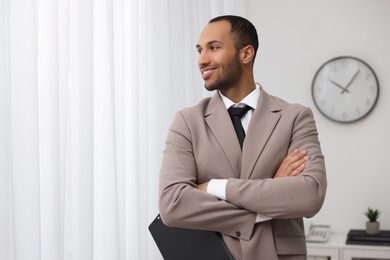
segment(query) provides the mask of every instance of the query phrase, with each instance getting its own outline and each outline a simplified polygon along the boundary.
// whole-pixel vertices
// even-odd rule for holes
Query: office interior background
[[[0,0],[0,260],[38,259],[162,259],[146,227],[158,213],[157,201],[159,168],[167,130],[175,112],[183,107],[195,105],[202,98],[212,94],[205,92],[196,64],[197,55],[195,47],[199,34],[211,17],[224,14],[242,15],[252,21],[258,30],[260,46],[255,66],[255,78],[267,92],[281,97],[292,103],[299,103],[311,107],[314,113],[326,162],[328,181],[328,189],[324,207],[310,222],[331,225],[332,232],[345,233],[351,228],[364,229],[366,218],[363,213],[368,207],[379,208],[381,229],[390,229],[390,206],[388,202],[390,179],[389,165],[390,97],[390,50],[390,0],[329,0],[325,1],[299,0],[248,0],[242,1],[120,0],[38,0]],[[328,120],[315,107],[311,94],[311,84],[316,71],[328,60],[339,56],[352,56],[363,60],[370,65],[378,77],[380,92],[377,104],[368,116],[354,123],[344,124]]]

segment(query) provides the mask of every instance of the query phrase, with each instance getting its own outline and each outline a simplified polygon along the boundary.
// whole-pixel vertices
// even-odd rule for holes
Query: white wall
[[[312,108],[316,119],[324,154],[325,154],[328,178],[328,190],[325,203],[321,211],[312,221],[316,223],[330,224],[335,232],[346,232],[352,228],[363,229],[366,218],[363,213],[368,206],[379,208],[382,212],[380,219],[382,229],[390,229],[390,166],[389,150],[390,144],[390,118],[387,113],[390,109],[390,92],[388,87],[390,80],[390,0],[330,0],[324,1],[302,0],[249,0],[249,18],[257,28],[260,40],[260,47],[255,68],[256,78],[268,92],[282,97],[291,102],[304,104]],[[334,57],[344,55],[354,56],[367,62],[377,74],[380,86],[380,96],[377,105],[369,116],[358,122],[350,124],[341,124],[332,122],[321,115],[316,108],[311,98],[311,83],[316,70],[326,61]]]

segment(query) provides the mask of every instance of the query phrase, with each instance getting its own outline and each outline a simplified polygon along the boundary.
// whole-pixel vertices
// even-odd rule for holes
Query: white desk
[[[345,243],[346,239],[346,234],[331,234],[328,241],[325,243],[320,243],[308,242],[307,245],[308,256],[321,256],[330,257],[331,260],[346,260],[359,259],[364,258],[365,260],[374,259],[383,259],[390,260],[390,246],[377,246],[355,245],[348,245]]]

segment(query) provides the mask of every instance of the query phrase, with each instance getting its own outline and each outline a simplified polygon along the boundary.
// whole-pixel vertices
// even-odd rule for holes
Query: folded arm
[[[285,218],[310,217],[316,214],[320,209],[324,201],[327,185],[324,160],[321,150],[315,123],[310,109],[304,107],[294,121],[291,134],[290,149],[295,149],[298,147],[308,152],[309,159],[305,164],[305,170],[296,176],[289,176],[277,173],[274,178],[250,180],[236,179],[231,178],[227,183],[226,190],[226,200],[233,204],[251,211],[257,212],[273,218]],[[277,178],[282,176],[284,178]]]
[[[245,240],[249,240],[255,223],[256,213],[250,211],[239,207],[235,205],[219,199],[197,189],[197,178],[196,165],[194,157],[191,136],[184,119],[180,113],[178,113],[169,131],[164,152],[160,175],[160,189],[159,202],[160,214],[164,223],[169,226],[183,227],[188,228],[217,231],[230,236],[238,237]]]
[[[296,149],[286,157],[284,158],[276,173],[275,174],[274,178],[289,177],[296,176],[301,173],[305,169],[306,163],[309,158],[306,151],[300,151]],[[213,179],[208,182],[203,183],[198,185],[197,188],[202,191],[206,192],[222,200],[226,200],[226,187],[229,179]],[[265,221],[272,219],[272,218],[265,216],[261,213],[257,213],[256,222],[257,223]]]
[[[303,109],[299,115],[294,120],[294,124],[289,123],[278,125],[277,131],[285,131],[275,136],[292,135],[287,138],[286,147],[279,150],[291,154],[284,159],[279,157],[281,163],[273,178],[242,179],[230,178],[226,185],[226,200],[221,200],[201,190],[207,188],[207,178],[200,184],[202,173],[198,172],[199,163],[203,163],[203,169],[222,177],[227,172],[231,171],[229,164],[221,163],[211,169],[205,166],[204,160],[195,160],[196,140],[192,140],[192,136],[198,137],[200,133],[191,133],[191,128],[181,112],[177,114],[168,134],[160,175],[160,192],[159,201],[160,213],[165,224],[173,226],[217,231],[230,236],[238,237],[245,240],[249,239],[253,230],[258,213],[271,218],[293,218],[314,215],[320,208],[324,199],[326,187],[324,160],[321,152],[314,120],[309,109]],[[300,159],[290,162],[288,158],[298,149],[306,151],[310,159],[305,158],[306,163],[302,163],[302,154],[299,155]],[[262,171],[267,162],[257,163],[253,171]],[[215,145],[210,145],[209,149],[218,149]],[[279,151],[278,156],[282,156]],[[218,160],[223,160],[221,156]],[[292,129],[291,133],[288,129]]]

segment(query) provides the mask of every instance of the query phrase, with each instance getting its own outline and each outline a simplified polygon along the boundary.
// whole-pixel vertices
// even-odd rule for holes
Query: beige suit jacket
[[[321,150],[316,127],[311,110],[298,104],[290,104],[276,97],[268,95],[262,88],[258,105],[252,116],[244,143],[242,153],[231,120],[220,96],[217,92],[213,97],[204,99],[196,106],[182,110],[177,113],[169,130],[164,151],[160,175],[160,186],[159,203],[160,213],[165,224],[173,226],[216,231],[221,233],[225,242],[236,260],[253,260],[306,259],[306,247],[302,217],[311,217],[319,211],[323,203],[327,185],[324,158]],[[296,148],[307,151],[310,158],[304,171],[296,177],[272,178],[284,158]],[[220,200],[213,196],[196,189],[198,183],[203,183],[212,179],[229,179],[226,189],[226,201]],[[274,219],[255,224],[257,212]]]

